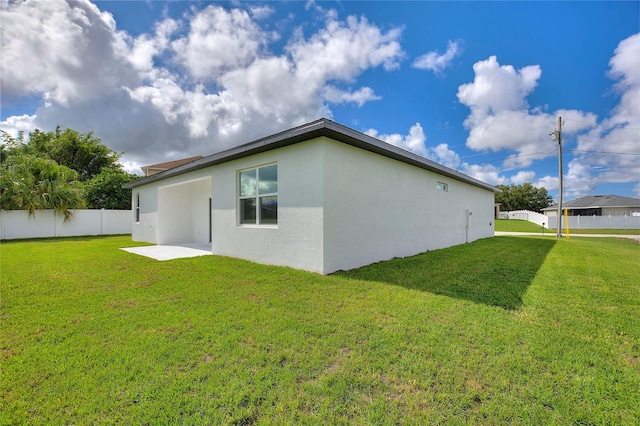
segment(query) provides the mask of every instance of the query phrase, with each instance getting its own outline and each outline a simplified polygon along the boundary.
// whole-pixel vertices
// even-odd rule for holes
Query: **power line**
[[[505,157],[497,159],[480,162],[476,163],[468,164],[469,166],[483,164],[501,161],[509,159],[514,159],[536,155],[551,154],[557,151],[553,150],[551,151],[539,152],[514,156]],[[483,154],[477,154],[480,155],[485,155]],[[460,159],[464,158],[466,157],[460,157],[462,158]]]
[[[578,152],[589,153],[602,154],[621,155],[625,155],[640,156],[640,153],[635,153],[615,152],[606,152],[600,151],[584,150],[572,149],[568,149],[565,151]]]

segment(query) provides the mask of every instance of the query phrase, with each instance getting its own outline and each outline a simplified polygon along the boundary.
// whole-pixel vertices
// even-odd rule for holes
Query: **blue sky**
[[[591,194],[640,195],[640,11],[638,2],[313,2],[57,1],[2,2],[2,129],[10,133],[37,128],[52,130],[58,125],[96,133],[110,148],[122,152],[125,167],[140,174],[139,166],[195,155],[207,155],[324,116],[492,184],[520,184],[529,182],[557,196],[557,145],[549,136],[563,116],[565,199]]]

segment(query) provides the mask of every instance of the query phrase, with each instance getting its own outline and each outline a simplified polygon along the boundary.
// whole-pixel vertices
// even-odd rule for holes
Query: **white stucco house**
[[[494,236],[494,187],[485,183],[327,119],[321,119],[126,184],[132,191],[133,218],[132,239],[158,244],[210,243],[213,254],[235,257],[266,264],[281,265],[325,274],[354,268],[395,257],[402,257]]]

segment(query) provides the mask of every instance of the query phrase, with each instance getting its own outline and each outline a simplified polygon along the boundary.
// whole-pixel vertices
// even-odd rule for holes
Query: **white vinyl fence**
[[[569,230],[578,229],[640,229],[640,216],[569,216],[568,219]],[[549,222],[548,227],[554,229],[557,227],[556,217],[548,217]],[[566,226],[565,219],[563,215],[561,225],[564,229]]]
[[[21,210],[0,210],[0,239],[5,240],[29,238],[36,238],[97,235],[130,234],[132,230],[132,210],[95,210],[79,209],[73,210],[73,218],[65,224],[63,215],[51,210],[39,210],[35,212],[35,216],[29,216],[27,211]]]
[[[535,212],[526,210],[517,210],[519,211],[500,212],[499,217],[501,219],[513,219],[524,220],[532,222],[542,226],[548,227],[549,218],[545,215],[540,213]]]

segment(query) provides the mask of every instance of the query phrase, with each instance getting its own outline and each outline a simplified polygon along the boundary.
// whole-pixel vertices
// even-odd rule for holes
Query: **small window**
[[[441,191],[448,192],[448,184],[441,182],[437,182],[437,189]]]
[[[138,193],[136,193],[135,204],[135,222],[138,223],[140,222],[140,194]]]
[[[277,164],[239,171],[239,224],[265,224],[270,225],[277,224],[278,198],[277,194],[278,190],[277,168]]]

